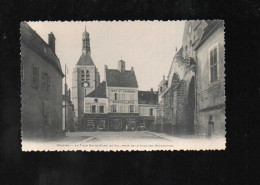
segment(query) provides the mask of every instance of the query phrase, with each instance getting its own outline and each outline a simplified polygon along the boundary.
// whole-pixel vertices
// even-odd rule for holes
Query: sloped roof
[[[77,63],[77,65],[94,65],[93,61],[90,55],[91,54],[85,54],[83,52]]]
[[[213,33],[213,31],[217,28],[218,28],[219,25],[223,23],[223,20],[210,20],[206,22],[208,23],[208,25],[204,30],[202,37],[200,41],[196,47],[194,48],[197,49],[204,43],[204,42],[211,33]]]
[[[104,80],[97,88],[86,96],[87,97],[91,97],[102,98],[106,98],[106,83]]]
[[[107,86],[114,87],[129,87],[138,88],[138,85],[136,77],[134,71],[129,71],[125,70],[125,72],[120,72],[119,70],[113,69],[106,69],[106,74]]]
[[[138,103],[141,104],[151,104],[155,105],[158,104],[158,95],[157,91],[138,91]]]
[[[59,59],[55,53],[47,43],[25,22],[21,22],[21,27],[20,31],[21,35],[21,45],[25,44],[25,45],[38,54],[47,61],[53,66],[54,66],[57,71],[58,71],[63,77],[64,75],[62,71]]]

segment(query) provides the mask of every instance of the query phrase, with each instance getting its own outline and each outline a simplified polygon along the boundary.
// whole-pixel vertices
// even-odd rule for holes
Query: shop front
[[[81,127],[81,131],[107,131],[109,127],[108,126],[108,115],[106,114],[84,114],[84,119],[83,123]]]
[[[133,131],[138,129],[139,115],[138,113],[110,113],[108,114],[109,126],[109,130],[112,131]]]
[[[155,117],[153,116],[140,116],[139,121],[139,123],[138,130],[142,131],[140,130],[153,130],[154,125],[155,121]]]

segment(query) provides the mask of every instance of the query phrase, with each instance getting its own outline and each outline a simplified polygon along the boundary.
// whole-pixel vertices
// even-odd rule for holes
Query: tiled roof
[[[195,47],[196,49],[200,47],[211,33],[212,33],[212,31],[216,28],[222,23],[223,23],[223,20],[210,20],[206,22],[208,23],[208,25],[204,30],[202,37],[200,41],[196,47]]]
[[[106,74],[107,86],[114,87],[129,87],[138,88],[138,84],[136,79],[135,72],[130,70],[130,71],[125,70],[125,72],[120,72],[119,70],[113,69],[106,69]]]
[[[138,103],[141,104],[154,104],[152,105],[158,104],[158,95],[157,91],[138,91]]]
[[[94,65],[93,61],[90,55],[91,54],[85,54],[83,52],[77,63],[77,65]]]
[[[33,29],[25,22],[23,22],[19,25],[21,25],[21,30],[20,28],[21,36],[21,42],[22,46],[24,44],[26,45],[32,50],[48,61],[52,65],[56,68],[61,75],[64,76],[64,75],[61,68],[60,62],[54,51],[51,48]]]
[[[106,98],[106,83],[104,80],[97,88],[86,96],[87,97],[91,97],[102,98]]]

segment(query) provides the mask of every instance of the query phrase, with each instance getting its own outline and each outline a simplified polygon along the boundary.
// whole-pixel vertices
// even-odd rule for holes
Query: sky
[[[82,34],[85,29],[85,25],[87,31],[90,35],[91,56],[95,64],[99,71],[101,82],[104,80],[104,65],[107,64],[109,69],[117,69],[117,62],[122,59],[126,64],[126,70],[130,70],[133,66],[135,72],[139,88],[139,90],[149,90],[152,88],[158,91],[158,86],[164,75],[167,76],[171,65],[172,60],[176,52],[176,46],[178,49],[181,47],[184,27],[184,21],[113,21],[109,22],[103,21],[93,21],[89,22],[28,22],[29,25],[37,32],[46,43],[48,43],[48,34],[52,31],[56,38],[56,54],[60,60],[63,72],[65,64],[67,65],[68,69],[67,79],[68,87],[71,87],[72,79],[72,71],[80,57],[82,52]]]

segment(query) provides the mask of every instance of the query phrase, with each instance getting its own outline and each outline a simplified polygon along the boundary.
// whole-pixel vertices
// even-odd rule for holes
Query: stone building
[[[138,129],[141,130],[154,130],[155,119],[155,115],[156,111],[155,110],[158,104],[158,93],[157,91],[153,91],[153,89],[150,90],[152,91],[138,91],[138,96],[139,114],[139,122]]]
[[[196,113],[198,121],[198,134],[209,135],[215,134],[216,135],[225,135],[225,72],[224,68],[225,60],[225,50],[224,43],[225,45],[224,34],[224,21],[220,20],[211,20],[213,21],[208,21],[208,25],[204,30],[200,43],[196,46],[195,50],[197,54],[197,111]],[[213,122],[215,125],[209,125],[209,121]]]
[[[104,80],[97,88],[86,96],[85,95],[84,102],[84,122],[83,126],[81,130],[91,131],[98,130],[107,130],[109,129],[108,120],[108,99],[106,95],[106,83]]]
[[[21,112],[22,110],[22,133],[23,137],[30,136],[39,136],[41,135],[46,136],[55,135],[62,130],[62,79],[64,75],[61,68],[59,60],[55,53],[55,37],[53,33],[49,33],[49,40],[48,44],[26,23],[22,21],[20,30],[21,36],[21,85],[22,97],[21,101],[22,105]]]
[[[71,97],[71,91],[66,89],[67,93],[66,94],[62,96],[62,104],[63,114],[62,125],[62,129],[65,131],[73,131],[75,130],[74,119],[75,118],[74,105],[72,104]],[[66,121],[65,119],[66,116]],[[65,112],[66,110],[66,114]]]
[[[100,78],[98,70],[95,65],[91,57],[90,42],[89,33],[86,31],[86,27],[85,30],[82,35],[82,53],[74,69],[73,68],[72,81],[72,102],[74,106],[76,118],[79,125],[83,124],[84,108],[84,97],[90,93],[97,87],[99,86],[100,82]]]
[[[221,21],[186,21],[185,24],[182,43],[182,47],[177,51],[174,57],[168,74],[167,79],[163,78],[158,88],[159,96],[156,118],[156,131],[177,135],[198,134],[205,134],[208,129],[207,125],[210,115],[214,117],[217,126],[216,130],[223,130],[224,108],[224,59],[224,33],[223,28],[215,26],[221,24]],[[209,63],[212,47],[217,55],[214,54],[216,61],[213,66],[211,69]],[[209,74],[214,68],[214,82],[211,84]],[[217,27],[219,29],[216,33],[214,30]]]
[[[106,84],[106,97],[108,97],[108,104],[109,112],[108,110],[109,124],[109,130],[131,130],[136,129],[137,124],[139,115],[138,110],[138,85],[133,67],[129,70],[125,70],[125,62],[121,59],[118,63],[118,69],[109,69],[105,64],[105,75],[104,73]]]
[[[194,49],[200,41],[204,28],[209,24],[205,21],[186,21],[185,24],[182,43],[182,47],[177,51],[173,59],[169,72],[167,76],[167,80],[163,79],[159,86],[159,103],[157,111],[158,115],[156,119],[157,126],[159,131],[177,135],[181,134],[194,134],[196,127],[195,111],[196,105],[195,101],[196,97],[195,95],[196,77],[196,53]]]
[[[138,86],[135,74],[132,67],[130,71],[125,69],[125,62],[121,59],[118,63],[118,69],[110,69],[105,65],[104,73],[105,80],[94,90],[90,93],[85,96],[84,101],[84,120],[82,130],[86,130],[90,131],[101,130],[120,131],[125,130],[135,130],[138,125],[139,116],[138,103]]]

